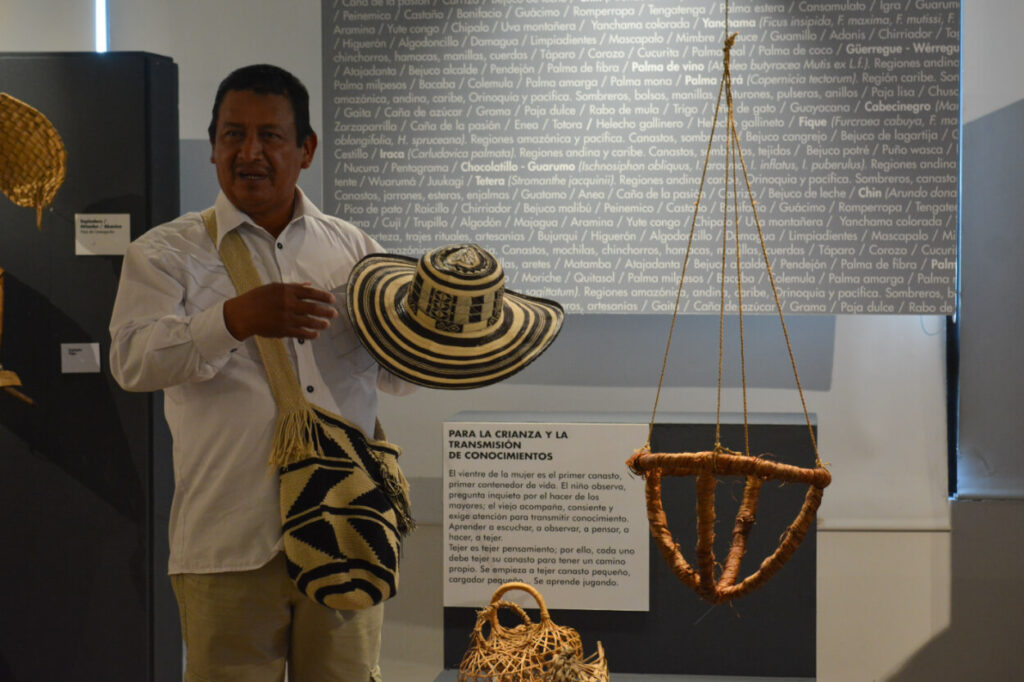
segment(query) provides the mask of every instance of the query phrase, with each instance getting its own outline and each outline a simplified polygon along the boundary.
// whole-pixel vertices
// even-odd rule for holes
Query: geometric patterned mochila
[[[378,420],[374,439],[368,439],[354,423],[306,401],[281,339],[256,336],[255,341],[279,412],[269,462],[279,474],[281,522],[289,576],[306,596],[332,609],[357,611],[396,595],[401,537],[413,529],[407,482],[397,464],[400,448],[386,441]],[[260,285],[260,279],[247,248],[236,231],[225,233],[218,250],[237,292],[244,293]],[[216,214],[212,208],[201,212],[210,240],[217,242]]]
[[[361,431],[335,415],[316,409],[318,418],[314,423],[320,454],[281,468],[281,515],[289,573],[299,589],[319,603],[339,611],[365,608],[394,596],[398,587],[398,561],[402,536],[408,531],[407,510],[397,509],[389,489],[406,501],[407,484],[397,465],[397,448],[381,441],[374,441],[371,449]]]

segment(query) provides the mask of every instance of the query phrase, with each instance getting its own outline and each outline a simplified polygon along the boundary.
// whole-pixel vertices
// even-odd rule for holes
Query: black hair
[[[212,144],[215,138],[220,105],[228,91],[250,91],[260,94],[282,95],[290,101],[294,114],[297,143],[300,147],[313,132],[309,116],[309,94],[302,82],[291,73],[279,67],[266,64],[257,64],[240,68],[232,72],[220,83],[215,98],[208,132]]]

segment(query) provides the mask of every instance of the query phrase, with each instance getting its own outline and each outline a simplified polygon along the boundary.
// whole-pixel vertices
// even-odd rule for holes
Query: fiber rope
[[[728,34],[728,2],[726,2],[725,15],[726,37],[723,52],[723,70],[699,185],[667,340],[650,420],[647,441],[649,448],[665,378],[689,260],[719,117],[723,93],[726,101],[725,193],[723,199],[722,253],[719,300],[719,323],[715,450],[722,450],[720,435],[723,380],[725,325],[725,299],[727,244],[730,196],[733,204],[734,239],[735,243],[737,304],[740,344],[740,361],[744,425],[744,453],[750,456],[748,403],[742,285],[741,250],[739,235],[738,185],[737,166],[741,169],[763,257],[805,420],[814,452],[816,465],[822,466],[817,445],[779,295],[767,250],[766,244],[735,120],[730,64],[731,51],[738,34]]]

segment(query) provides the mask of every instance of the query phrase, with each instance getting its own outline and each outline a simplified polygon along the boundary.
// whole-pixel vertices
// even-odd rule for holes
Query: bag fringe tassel
[[[318,432],[315,426],[317,416],[311,406],[292,410],[279,416],[269,460],[269,464],[276,469],[286,467],[306,459],[322,454],[322,449],[318,440]]]

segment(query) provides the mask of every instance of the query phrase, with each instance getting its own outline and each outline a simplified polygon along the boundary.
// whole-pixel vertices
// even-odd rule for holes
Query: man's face
[[[314,133],[300,146],[296,141],[296,127],[291,103],[285,96],[233,90],[226,93],[220,105],[210,161],[215,164],[220,187],[235,206],[247,214],[258,224],[276,235],[291,220],[297,179],[301,170],[310,165],[318,142]]]

